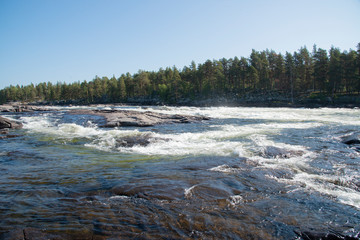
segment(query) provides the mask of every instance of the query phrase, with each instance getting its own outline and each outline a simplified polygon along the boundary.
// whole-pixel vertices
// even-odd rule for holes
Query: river
[[[288,239],[303,239],[329,236],[360,239],[360,145],[346,145],[341,141],[348,135],[360,134],[360,109],[342,109],[240,108],[218,107],[201,108],[191,107],[136,107],[116,106],[111,108],[139,111],[153,111],[162,113],[207,116],[210,120],[198,123],[157,125],[153,127],[99,128],[104,120],[98,116],[68,114],[69,110],[82,107],[53,107],[49,112],[7,113],[2,116],[20,121],[24,125],[23,129],[10,131],[19,137],[0,140],[0,233],[3,237],[17,229],[38,229],[43,233],[67,239]],[[123,144],[129,138],[146,139],[146,144]],[[96,106],[91,109],[103,109],[105,106]]]

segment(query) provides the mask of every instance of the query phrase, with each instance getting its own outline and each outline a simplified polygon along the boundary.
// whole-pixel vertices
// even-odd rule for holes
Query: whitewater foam
[[[85,138],[84,146],[97,149],[102,151],[149,155],[186,156],[218,156],[245,157],[248,162],[253,162],[255,168],[280,169],[286,169],[292,172],[291,177],[284,178],[268,174],[267,176],[277,181],[300,186],[309,191],[314,191],[336,198],[339,202],[360,208],[360,194],[353,186],[351,182],[358,181],[357,170],[341,174],[340,168],[351,168],[351,166],[341,162],[343,158],[355,160],[360,157],[360,153],[355,149],[341,144],[342,137],[358,131],[356,127],[360,126],[359,109],[301,109],[241,108],[231,108],[217,107],[207,108],[185,107],[159,107],[145,108],[135,107],[131,110],[140,111],[151,111],[169,114],[199,115],[209,117],[213,119],[204,125],[202,131],[174,131],[170,132],[162,131],[155,132],[150,129],[127,129],[123,128],[107,129],[100,128],[91,122],[87,122],[84,126],[73,123],[61,123],[60,118],[61,114],[54,116],[49,113],[39,116],[21,117],[25,130],[34,133],[48,134],[57,139]],[[337,157],[329,162],[330,173],[314,168],[311,164],[314,160],[328,155]],[[119,145],[119,141],[125,137],[147,138],[146,144]],[[226,164],[222,164],[208,170],[229,173],[237,173],[239,169],[233,168]],[[327,146],[322,149],[312,150],[310,144],[299,145],[308,140],[315,144],[321,142]],[[284,132],[289,134],[290,138],[296,138],[295,144],[289,144],[286,139],[281,142]],[[184,190],[185,197],[191,197],[194,186]],[[339,176],[331,176],[335,172],[339,172]],[[101,107],[95,105],[96,109]]]

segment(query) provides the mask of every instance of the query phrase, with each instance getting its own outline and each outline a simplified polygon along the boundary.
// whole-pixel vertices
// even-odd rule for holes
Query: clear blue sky
[[[152,71],[174,65],[180,68],[190,65],[192,60],[199,63],[214,59],[238,57],[248,57],[253,49],[259,50],[272,49],[278,52],[293,52],[305,45],[311,52],[313,44],[328,51],[332,45],[343,50],[355,49],[360,40],[360,0],[30,0],[0,0],[0,89],[10,85],[27,85],[31,83],[50,82],[55,83],[59,81],[69,83],[77,81],[91,80],[96,76],[118,77],[125,72],[135,73],[140,69]]]

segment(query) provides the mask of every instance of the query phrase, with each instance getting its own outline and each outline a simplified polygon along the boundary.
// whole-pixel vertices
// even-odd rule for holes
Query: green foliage
[[[12,101],[24,101],[28,102],[39,101],[60,101],[82,103],[113,103],[130,101],[137,98],[158,99],[165,103],[177,103],[187,99],[213,98],[218,96],[235,95],[240,95],[251,92],[277,92],[281,91],[292,96],[301,95],[309,95],[314,98],[327,95],[333,96],[344,93],[349,94],[360,92],[360,42],[356,50],[342,51],[337,48],[332,47],[329,52],[314,45],[312,53],[308,51],[306,47],[302,47],[296,52],[283,55],[272,50],[268,50],[259,52],[253,49],[249,57],[214,60],[207,60],[203,63],[197,64],[193,61],[181,70],[176,67],[161,69],[152,72],[141,70],[132,75],[129,73],[123,74],[117,79],[114,75],[112,78],[95,76],[93,80],[68,84],[59,82],[55,84],[49,83],[32,84],[25,86],[10,86],[0,90],[0,103]]]

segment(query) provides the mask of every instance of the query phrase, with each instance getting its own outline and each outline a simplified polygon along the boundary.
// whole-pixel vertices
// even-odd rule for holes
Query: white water
[[[360,181],[359,173],[360,165],[359,161],[360,155],[358,150],[341,143],[341,138],[347,134],[358,133],[360,129],[360,109],[326,109],[248,108],[228,108],[224,107],[212,108],[178,107],[155,107],[153,108],[136,108],[135,111],[152,111],[170,114],[180,114],[208,116],[212,120],[197,124],[202,130],[193,131],[186,125],[178,125],[166,132],[158,125],[155,132],[152,128],[139,129],[129,128],[101,129],[91,122],[82,125],[61,122],[61,114],[55,117],[50,114],[39,116],[29,116],[20,118],[28,132],[45,136],[51,141],[59,141],[64,144],[75,139],[85,139],[84,146],[106,152],[162,156],[207,156],[240,157],[244,158],[256,168],[271,169],[285,169],[291,173],[286,177],[280,177],[269,174],[268,178],[304,189],[310,192],[314,191],[336,199],[342,203],[360,208],[360,194],[356,186]],[[143,146],[137,145],[130,147],[119,146],[118,141],[125,137],[149,137],[150,144]],[[216,167],[209,168],[210,171],[222,172],[226,174],[241,174],[241,169],[222,164]],[[231,204],[235,204],[242,199],[240,195],[229,200]],[[185,189],[185,195],[190,197],[192,188]],[[320,167],[314,164],[320,161]]]

